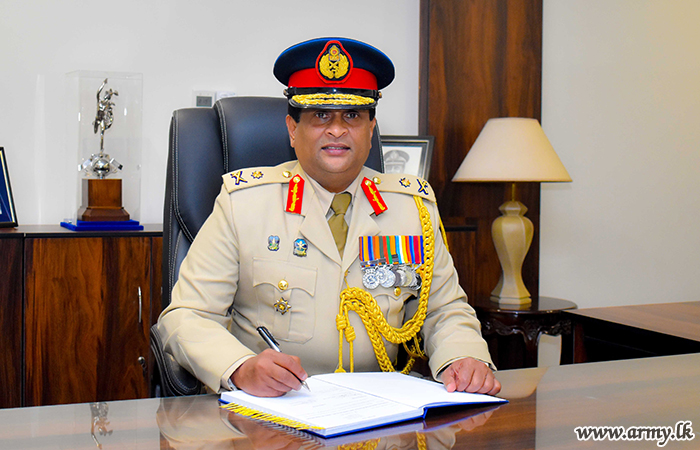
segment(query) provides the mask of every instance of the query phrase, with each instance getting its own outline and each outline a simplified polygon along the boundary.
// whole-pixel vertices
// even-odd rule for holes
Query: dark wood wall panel
[[[420,134],[435,135],[435,144],[429,180],[436,193],[441,212],[446,221],[461,218],[474,225],[474,262],[461,264],[474,264],[473,280],[464,280],[460,274],[461,283],[471,298],[489,295],[500,277],[500,267],[490,234],[491,222],[500,215],[498,207],[510,197],[510,187],[504,183],[452,183],[451,179],[488,119],[494,117],[531,117],[539,120],[541,115],[542,11],[542,0],[421,0],[420,109]],[[535,235],[523,269],[524,282],[534,297],[538,292],[540,183],[519,184],[517,198],[529,208],[528,215],[535,226]]]
[[[23,240],[19,238],[0,238],[0,266],[3,278],[0,282],[0,384],[0,408],[18,407],[22,406],[22,332],[23,314],[22,307],[23,285]]]
[[[466,292],[474,291],[476,284],[476,266],[475,262],[476,250],[476,225],[463,218],[446,218],[443,222],[445,229],[448,247],[453,258],[455,267],[459,276],[460,284]]]

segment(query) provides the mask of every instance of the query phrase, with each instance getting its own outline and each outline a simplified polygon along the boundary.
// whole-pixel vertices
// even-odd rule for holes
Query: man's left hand
[[[450,364],[441,374],[441,379],[445,387],[448,392],[460,391],[492,395],[497,394],[501,389],[501,383],[494,377],[493,373],[487,364],[473,358],[468,357],[456,361]]]

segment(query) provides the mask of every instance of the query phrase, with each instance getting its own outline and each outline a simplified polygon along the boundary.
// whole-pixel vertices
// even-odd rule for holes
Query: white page
[[[442,384],[432,381],[418,378],[394,372],[369,372],[365,373],[338,373],[318,375],[316,377],[322,380],[393,400],[415,408],[421,408],[425,406],[437,404],[488,403],[505,401],[496,397],[480,394],[458,392],[448,393]]]
[[[242,391],[238,391],[222,394],[222,400],[230,401],[262,411],[292,418],[306,424],[326,428],[331,428],[350,424],[373,423],[375,419],[390,416],[396,416],[397,420],[408,417],[416,417],[415,408],[403,404],[399,404],[373,395],[368,395],[358,390],[350,389],[324,382],[316,376],[306,380],[310,390],[291,391],[281,397],[271,398],[254,397]]]

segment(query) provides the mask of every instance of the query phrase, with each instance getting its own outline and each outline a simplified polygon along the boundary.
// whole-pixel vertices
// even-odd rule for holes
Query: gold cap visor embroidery
[[[293,106],[299,107],[320,106],[361,106],[370,107],[376,105],[376,100],[372,98],[352,94],[334,93],[317,93],[313,94],[302,94],[292,96],[290,102]]]

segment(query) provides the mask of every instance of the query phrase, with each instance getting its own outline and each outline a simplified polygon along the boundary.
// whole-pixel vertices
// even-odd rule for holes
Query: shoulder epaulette
[[[283,164],[272,167],[255,167],[232,171],[222,176],[224,184],[228,192],[231,193],[237,190],[268,184],[277,183],[288,183],[291,176],[289,165]]]
[[[432,188],[427,181],[414,175],[387,173],[383,174],[379,173],[374,176],[374,181],[380,192],[402,193],[414,196],[419,196],[434,203],[436,202],[435,194]]]

